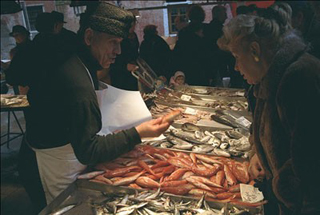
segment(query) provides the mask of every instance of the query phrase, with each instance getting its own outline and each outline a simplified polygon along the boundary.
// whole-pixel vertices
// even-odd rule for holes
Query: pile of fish
[[[248,155],[251,148],[248,138],[248,136],[241,133],[237,129],[222,131],[224,130],[211,131],[201,131],[199,127],[189,123],[182,124],[182,129],[171,129],[169,132],[165,133],[166,139],[162,140],[152,141],[146,141],[142,143],[145,145],[150,145],[156,147],[165,148],[169,148],[181,150],[191,151],[197,153],[210,154],[218,156],[229,157],[237,157],[248,158]]]
[[[165,192],[178,195],[186,195],[198,197],[205,195],[207,200],[219,202],[230,202],[250,206],[258,206],[262,203],[249,204],[241,201],[240,187],[240,183],[251,184],[255,183],[250,178],[248,171],[248,162],[240,162],[229,158],[191,153],[187,153],[165,149],[156,148],[146,145],[139,145],[133,150],[110,162],[102,163],[95,166],[95,169],[98,170],[95,176],[93,171],[88,179],[92,178],[91,181],[119,186],[128,186],[137,189],[159,189]],[[82,175],[82,179],[87,178]]]
[[[236,89],[218,88],[197,88],[185,87],[177,90],[183,93],[191,94],[210,95],[214,96],[231,97],[244,97],[245,93],[245,91],[241,89]]]
[[[174,200],[168,196],[163,196],[163,191],[162,193],[159,188],[157,191],[153,193],[145,191],[131,195],[119,196],[105,194],[106,199],[101,202],[95,202],[91,204],[95,214],[106,214],[127,215],[131,214],[146,215],[162,215],[195,214],[202,214],[204,213],[210,215],[224,215],[226,210],[224,206],[222,209],[215,209],[209,206],[209,205],[204,199],[204,195],[199,201],[193,200]],[[241,210],[242,212],[246,212],[246,210]]]
[[[248,109],[248,105],[247,101],[237,100],[232,101],[220,100],[215,100],[205,103],[205,106],[211,108],[222,110],[228,110],[241,111],[245,111]]]
[[[179,124],[190,123],[195,124],[200,120],[211,120],[211,115],[213,114],[206,111],[199,110],[195,110],[195,112],[196,113],[192,114],[185,113],[186,108],[182,107],[170,107],[165,105],[157,104],[157,103],[150,109],[151,115],[152,113],[153,118],[157,118],[176,110],[177,110],[181,111],[181,115],[176,119],[175,118],[175,123]]]

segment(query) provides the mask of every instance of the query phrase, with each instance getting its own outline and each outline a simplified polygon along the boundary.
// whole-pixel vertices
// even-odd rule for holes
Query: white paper
[[[254,203],[262,201],[264,198],[263,193],[260,191],[255,187],[251,185],[243,184],[241,182],[240,186],[240,190],[242,201],[252,203]]]
[[[251,123],[250,121],[245,118],[246,117],[241,116],[241,117],[236,119],[235,121],[240,124],[248,128],[250,127]]]
[[[187,107],[184,112],[184,113],[194,115],[196,115],[198,111],[192,108]]]
[[[181,100],[186,101],[190,101],[192,97],[188,95],[182,95],[181,98]]]
[[[98,101],[100,109],[102,116],[102,128],[99,134],[108,134],[118,130],[128,129],[151,119],[152,119],[151,113],[146,106],[143,100],[139,91],[129,91],[120,89],[107,85],[107,89],[96,91]]]

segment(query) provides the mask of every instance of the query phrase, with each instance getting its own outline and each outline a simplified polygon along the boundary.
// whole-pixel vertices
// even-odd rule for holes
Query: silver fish
[[[160,147],[163,148],[171,148],[172,146],[172,144],[168,142],[164,142],[160,144]]]
[[[237,140],[241,138],[242,137],[244,136],[240,133],[234,130],[230,130],[225,132],[230,138],[237,139]]]
[[[181,127],[182,130],[185,131],[200,131],[201,129],[197,126],[191,123],[184,123]]]
[[[236,146],[240,144],[241,144],[240,140],[233,139],[229,139],[228,142],[231,146]]]
[[[229,144],[225,142],[221,143],[219,147],[222,149],[227,149],[229,146]]]
[[[153,193],[149,196],[145,198],[146,201],[155,199],[156,198],[162,195],[164,193],[161,193],[160,188],[154,193]]]
[[[192,151],[194,152],[201,153],[206,153],[211,152],[214,148],[213,146],[209,145],[196,145],[192,147]]]
[[[248,142],[247,144],[242,144],[235,147],[237,150],[242,151],[246,151],[250,150],[251,146]]]
[[[205,143],[207,143],[211,138],[211,136],[204,136],[200,141],[200,142]]]
[[[213,152],[212,153],[219,156],[227,157],[231,157],[230,153],[227,152],[223,150],[218,148],[214,148]]]
[[[172,130],[172,134],[177,137],[181,139],[186,140],[186,141],[198,144],[202,144],[203,143],[198,140],[194,138],[194,134],[193,133],[185,132],[184,132],[180,130],[174,129],[176,130]]]
[[[212,144],[213,147],[216,148],[220,146],[221,142],[219,140],[215,139]]]
[[[92,172],[91,172],[80,175],[77,176],[77,179],[91,179],[99,175],[101,175],[106,171],[94,171]]]
[[[117,212],[116,214],[119,215],[126,215],[130,214],[136,209],[138,209],[145,206],[145,205],[149,203],[147,202],[141,202],[143,203],[136,204],[131,206],[125,207],[120,208]]]
[[[147,213],[145,214],[152,215],[171,215],[171,213],[167,212],[159,212],[161,213],[155,212],[153,211],[145,207],[146,208],[141,209],[143,210]]]
[[[57,211],[50,214],[51,215],[60,215],[70,210],[76,206],[76,204],[71,204],[73,205],[69,205],[57,210]]]
[[[204,134],[208,136],[214,137],[214,136],[211,132],[207,131],[204,131]]]
[[[173,146],[172,148],[180,149],[185,150],[190,150],[193,146],[193,144],[186,142],[180,142],[182,143],[178,143],[174,145]]]
[[[195,131],[194,135],[196,139],[201,139],[203,137],[203,133],[200,131]]]

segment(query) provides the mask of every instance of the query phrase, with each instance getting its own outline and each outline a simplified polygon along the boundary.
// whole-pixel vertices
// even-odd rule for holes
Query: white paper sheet
[[[243,184],[241,182],[240,186],[240,190],[242,201],[251,203],[255,203],[263,200],[264,198],[263,193],[260,191],[255,187],[251,185]]]
[[[129,91],[120,89],[107,85],[109,87],[107,89],[96,91],[97,96],[102,116],[102,128],[99,134],[108,134],[118,130],[121,130],[130,128],[140,124],[145,121],[152,119],[151,113],[150,113],[143,100],[139,91]]]

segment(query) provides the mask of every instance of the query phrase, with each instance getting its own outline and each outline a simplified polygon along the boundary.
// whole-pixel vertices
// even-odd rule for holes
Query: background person
[[[136,33],[134,32],[136,24],[136,19],[134,16],[134,20],[130,29],[129,28],[129,33],[127,37],[122,40],[121,45],[121,54],[116,57],[115,63],[110,66],[109,72],[111,81],[111,85],[118,88],[126,90],[130,90],[137,91],[138,89],[138,82],[136,78],[130,73],[137,68],[136,61],[139,55],[139,48],[140,44]]]
[[[158,76],[162,76],[162,79],[166,82],[170,78],[172,73],[171,69],[172,57],[172,52],[169,46],[163,38],[158,35],[157,26],[153,25],[146,25],[143,30],[144,34],[144,39],[141,44],[140,49],[140,57],[146,61],[146,62],[153,70]]]
[[[181,71],[177,71],[170,79],[170,86],[172,87],[184,85],[188,85],[185,82],[185,74]]]

